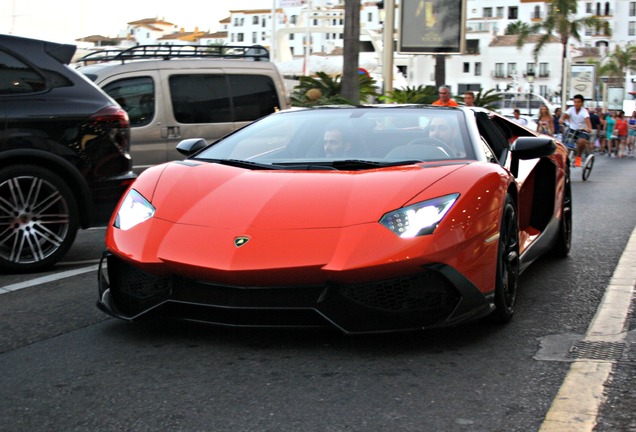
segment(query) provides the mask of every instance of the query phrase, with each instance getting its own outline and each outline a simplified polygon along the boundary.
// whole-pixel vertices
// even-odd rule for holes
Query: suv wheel
[[[0,270],[15,273],[38,271],[51,266],[64,256],[74,241],[78,228],[78,206],[69,187],[57,174],[38,166],[28,165],[16,165],[0,171]]]

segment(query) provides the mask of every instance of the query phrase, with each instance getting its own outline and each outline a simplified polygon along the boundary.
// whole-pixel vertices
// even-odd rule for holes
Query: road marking
[[[7,285],[3,287],[0,287],[0,294],[4,294],[15,291],[30,287],[63,279],[86,273],[91,272],[97,272],[99,265],[93,265],[93,266],[76,269],[62,272],[29,280],[24,282]]]
[[[540,429],[540,432],[593,432],[600,409],[605,400],[604,386],[610,377],[616,360],[603,360],[581,359],[572,363],[564,381],[553,402]],[[601,302],[586,334],[584,341],[595,342],[622,342],[626,336],[625,326],[633,296],[636,280],[636,228],[632,233]]]

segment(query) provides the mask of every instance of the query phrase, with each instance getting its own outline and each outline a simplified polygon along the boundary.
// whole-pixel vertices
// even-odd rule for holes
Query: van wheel
[[[74,241],[79,225],[78,209],[76,201],[68,185],[56,174],[39,166],[27,165],[15,165],[0,171],[0,270],[12,273],[24,273],[44,270],[59,261],[68,251]]]

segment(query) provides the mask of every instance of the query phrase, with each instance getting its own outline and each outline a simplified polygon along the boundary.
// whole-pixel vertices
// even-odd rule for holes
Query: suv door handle
[[[161,128],[161,136],[162,138],[171,139],[176,139],[180,138],[180,127],[178,126],[166,126]]]

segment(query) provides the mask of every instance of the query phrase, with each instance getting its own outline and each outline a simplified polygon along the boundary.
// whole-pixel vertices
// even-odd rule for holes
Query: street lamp
[[[395,13],[395,0],[387,0],[385,1],[378,2],[377,6],[380,14],[380,19],[383,23],[383,55],[382,65],[383,87],[383,94],[386,95],[393,90],[393,40]]]
[[[535,77],[535,73],[532,71],[528,71],[526,74],[526,79],[529,85],[529,91],[527,99],[528,109],[528,115],[531,116],[531,104],[533,97],[533,84]]]

